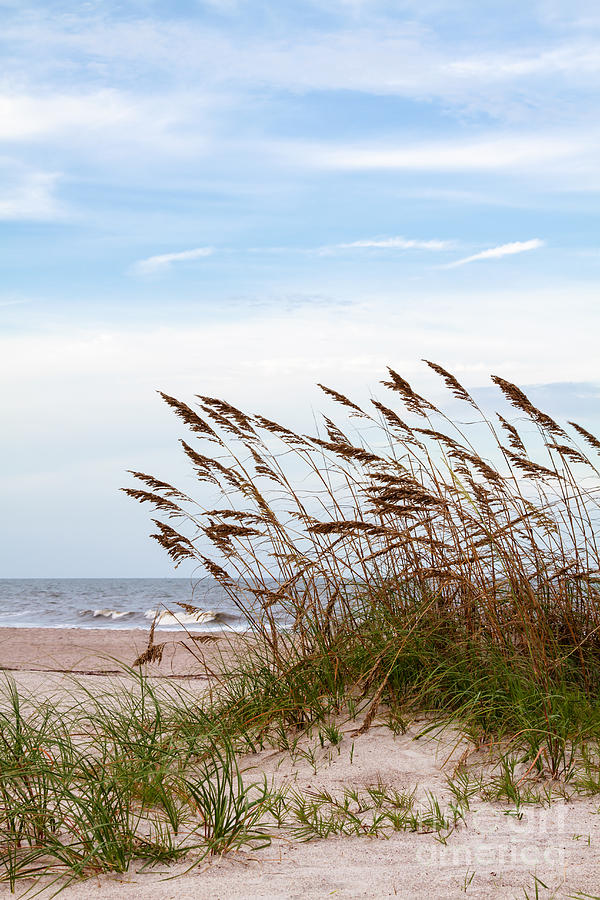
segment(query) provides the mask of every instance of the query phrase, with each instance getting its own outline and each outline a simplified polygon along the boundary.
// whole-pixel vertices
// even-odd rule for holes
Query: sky
[[[389,364],[423,392],[441,390],[420,359],[434,359],[487,398],[492,372],[528,387],[561,414],[593,427],[598,421],[599,373],[600,11],[596,2],[556,0],[446,2],[442,0],[303,0],[213,0],[38,2],[0,0],[0,374],[3,432],[0,448],[0,577],[169,576],[171,562],[148,537],[150,516],[119,492],[129,469],[145,470],[193,489],[176,441],[183,433],[156,393],[160,389],[191,402],[195,394],[221,395],[238,406],[307,430],[325,403],[313,385],[319,381],[363,399],[375,391]]]

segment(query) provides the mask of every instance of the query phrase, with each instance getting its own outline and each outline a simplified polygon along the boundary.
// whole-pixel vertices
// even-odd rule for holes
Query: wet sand
[[[114,629],[2,628],[0,632],[0,671],[74,672],[78,674],[114,674],[122,670],[123,666],[130,666],[147,647],[149,631],[141,629],[121,630]],[[225,649],[236,636],[225,635],[217,638],[204,643],[195,640],[184,632],[156,631],[154,639],[155,644],[165,643],[161,665],[153,664],[149,667],[154,675],[168,677],[190,677],[202,675],[204,671],[202,660],[207,653],[216,658],[216,646]]]

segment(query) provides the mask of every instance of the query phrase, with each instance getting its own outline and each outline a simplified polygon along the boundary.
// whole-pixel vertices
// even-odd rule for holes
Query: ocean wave
[[[114,620],[133,615],[136,614],[131,610],[121,611],[109,608],[101,608],[103,609],[87,610],[83,610],[78,613],[81,616],[87,616],[105,618]]]
[[[156,620],[156,625],[173,625],[178,626],[192,624],[204,624],[216,621],[221,618],[221,614],[212,610],[198,610],[192,613],[182,612],[173,613],[167,610],[159,611],[160,610],[148,609],[145,614],[145,618],[149,620]]]

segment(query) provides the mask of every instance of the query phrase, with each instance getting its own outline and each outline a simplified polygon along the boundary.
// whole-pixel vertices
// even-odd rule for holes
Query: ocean
[[[159,630],[178,630],[183,628],[196,631],[245,630],[246,624],[236,607],[217,582],[209,580],[194,583],[188,578],[165,578],[153,579],[137,578],[119,579],[109,578],[59,579],[0,579],[0,627],[104,628],[109,629],[149,628],[155,618]],[[178,602],[199,608],[199,612],[189,612],[178,606]]]

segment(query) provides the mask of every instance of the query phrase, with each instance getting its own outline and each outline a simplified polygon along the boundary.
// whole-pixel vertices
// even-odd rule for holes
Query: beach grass
[[[192,433],[193,444],[180,442],[200,484],[197,499],[152,476],[133,472],[142,486],[125,490],[136,500],[149,503],[160,513],[153,536],[177,563],[193,560],[222,585],[260,639],[240,670],[229,674],[224,715],[239,732],[261,735],[271,722],[294,729],[318,721],[350,700],[364,710],[362,729],[367,729],[383,703],[398,718],[407,707],[424,709],[441,719],[456,719],[477,743],[506,740],[525,751],[537,770],[554,778],[568,776],[579,745],[599,734],[600,640],[600,570],[598,550],[600,440],[578,423],[560,424],[533,404],[520,388],[498,376],[491,377],[510,413],[489,415],[453,376],[436,363],[427,362],[453,396],[453,417],[417,392],[392,369],[383,383],[392,396],[389,406],[374,398],[367,410],[330,387],[319,386],[346,418],[341,426],[326,415],[317,434],[304,436],[259,415],[248,415],[219,398],[198,397],[198,411],[168,395],[163,398]]]
[[[105,872],[125,872],[134,859],[152,865],[169,863],[191,856],[195,861],[245,845],[255,847],[270,843],[269,831],[259,827],[272,799],[267,780],[244,782],[231,743],[224,738],[216,742],[210,720],[195,716],[186,729],[180,727],[191,698],[183,693],[161,693],[143,673],[124,670],[130,677],[103,691],[91,691],[75,681],[71,690],[78,700],[66,706],[64,700],[36,702],[35,698],[17,690],[13,681],[7,677],[0,699],[0,877],[14,889],[19,880],[44,878],[44,890],[64,888],[71,880]]]
[[[202,705],[202,700],[184,688],[156,686],[145,673],[123,668],[123,677],[102,689],[91,690],[75,678],[60,697],[40,701],[18,687],[8,675],[0,688],[0,879],[14,891],[22,885],[20,896],[53,896],[75,881],[110,872],[126,873],[134,862],[140,872],[152,868],[169,878],[168,865],[183,863],[183,873],[213,856],[241,850],[259,850],[270,845],[274,837],[304,841],[333,835],[386,836],[398,830],[435,834],[444,841],[462,818],[460,801],[445,806],[431,793],[418,803],[414,795],[380,783],[357,791],[349,786],[338,797],[327,791],[304,791],[270,781],[254,767],[243,768],[239,762],[249,742],[221,717],[222,706]],[[314,749],[299,749],[293,740],[284,746],[289,755],[311,759],[317,771],[317,747],[338,748],[344,736],[333,723],[311,735]],[[273,733],[272,745],[282,746]]]
[[[459,827],[474,798],[510,805],[517,816],[526,803],[549,803],[557,796],[600,793],[600,588],[597,538],[600,440],[578,423],[560,424],[535,406],[518,387],[496,376],[493,380],[514,414],[488,415],[449,372],[428,362],[467,413],[447,414],[391,370],[385,384],[393,399],[366,410],[328,386],[322,390],[347,419],[342,426],[328,416],[315,436],[300,435],[262,416],[246,414],[222,400],[200,396],[198,411],[171,396],[163,397],[193,435],[181,444],[200,484],[197,498],[154,476],[134,471],[140,486],[125,491],[158,511],[154,536],[176,563],[193,560],[228,593],[251,629],[208,669],[200,642],[189,641],[210,679],[204,697],[158,690],[142,666],[161,657],[152,635],[127,684],[111,694],[88,690],[66,709],[24,698],[7,682],[0,721],[0,840],[3,878],[14,888],[20,879],[56,877],[57,890],[73,879],[104,871],[125,871],[134,859],[157,865],[265,845],[280,831],[302,840],[337,834],[376,835],[395,830],[431,831],[444,841]],[[318,746],[337,752],[350,724],[357,740],[377,722],[400,734],[418,717],[421,737],[452,728],[469,740],[469,750],[449,774],[445,804],[432,795],[420,801],[391,784],[359,791],[350,784],[340,793],[287,791],[239,768],[244,755],[269,747],[316,764]]]

